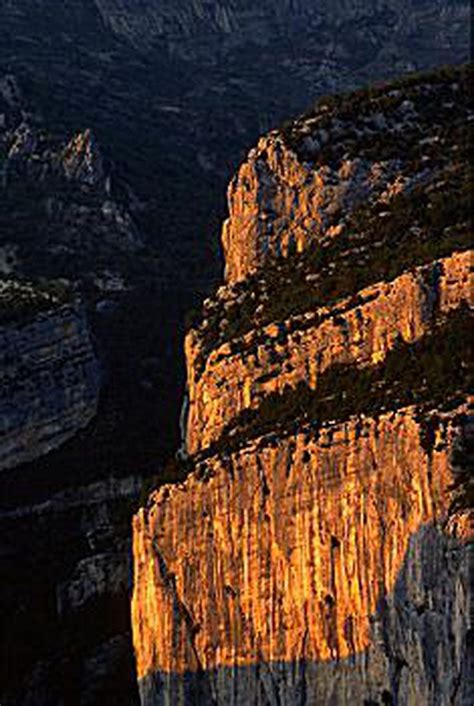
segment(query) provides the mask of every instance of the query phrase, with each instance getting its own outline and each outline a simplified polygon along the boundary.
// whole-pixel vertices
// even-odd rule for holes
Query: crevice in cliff
[[[301,677],[301,687],[300,706],[307,706],[307,672],[306,668],[307,664],[306,655],[306,650],[309,634],[309,630],[307,627],[303,634],[300,653],[301,657],[300,673]],[[306,624],[308,623],[307,612],[307,602],[305,602],[305,620]]]
[[[199,699],[206,699],[202,703],[210,704],[208,706],[217,706],[217,703],[212,695],[212,683],[210,677],[203,664],[196,643],[196,636],[200,630],[200,626],[194,619],[191,612],[179,596],[177,587],[175,574],[169,571],[165,560],[159,548],[156,540],[152,539],[151,543],[157,562],[162,582],[171,594],[175,611],[180,617],[185,626],[188,640],[196,663],[197,669],[198,692],[197,697],[196,706],[200,703]]]

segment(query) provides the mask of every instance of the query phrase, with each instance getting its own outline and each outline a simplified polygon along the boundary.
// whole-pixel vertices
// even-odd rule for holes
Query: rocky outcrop
[[[238,2],[94,0],[18,0],[0,3],[0,63],[19,76],[26,95],[46,118],[38,125],[32,108],[24,106],[11,78],[0,80],[0,125],[10,133],[19,151],[10,160],[11,141],[0,146],[0,266],[8,276],[80,278],[86,292],[90,318],[106,364],[109,388],[96,423],[71,446],[29,469],[25,476],[36,493],[69,475],[76,485],[86,472],[90,478],[159,467],[159,455],[173,446],[182,379],[181,338],[184,313],[221,273],[215,231],[222,214],[223,187],[249,144],[288,114],[302,111],[309,98],[415,69],[464,60],[468,55],[468,2],[388,2],[324,2]],[[108,691],[88,693],[91,676],[102,672],[109,656],[122,677],[126,672],[116,658],[126,607],[105,599],[94,619],[107,614],[109,627],[120,625],[82,658],[67,661],[78,636],[65,621],[55,643],[60,646],[52,659],[39,636],[51,637],[50,627],[42,622],[43,608],[56,592],[45,588],[40,610],[33,598],[38,571],[47,564],[54,584],[64,586],[63,596],[77,597],[76,583],[101,587],[109,580],[116,586],[115,558],[110,560],[110,573],[100,560],[88,560],[70,575],[63,565],[69,552],[58,549],[55,565],[45,563],[51,543],[47,515],[35,515],[24,542],[13,532],[11,544],[19,549],[6,573],[12,585],[26,587],[20,604],[24,630],[8,629],[5,651],[17,640],[30,645],[36,672],[27,689],[36,703],[48,705],[73,702],[132,703],[121,679],[110,678]],[[7,660],[0,701],[5,704],[4,684],[17,683],[19,694],[30,674],[20,660]],[[25,559],[32,554],[30,537],[39,537],[34,553],[43,559],[22,575]],[[77,530],[74,521],[57,532],[66,548]],[[50,665],[73,665],[77,678]],[[450,254],[450,249],[408,266],[422,264]],[[211,335],[201,358],[217,345],[218,338]],[[368,284],[395,279],[380,273]],[[65,149],[68,157],[67,175],[60,164]],[[61,693],[62,684],[70,684],[75,693]],[[24,468],[14,479],[26,485]],[[48,688],[41,685],[50,667]],[[148,248],[140,248],[144,229]],[[53,176],[49,168],[52,161],[58,167]],[[270,294],[269,302],[285,300]],[[254,326],[254,313],[247,320]]]
[[[220,276],[220,264],[215,247],[215,229],[223,214],[221,192],[249,145],[288,115],[300,113],[311,98],[412,71],[469,60],[469,2],[388,0],[326,2],[263,0],[257,6],[249,0],[146,0],[89,0],[85,2],[45,0],[18,0],[14,4],[3,2],[0,13],[5,39],[0,48],[0,62],[27,78],[40,105],[57,126],[91,126],[106,154],[119,161],[134,190],[147,205],[146,227],[151,241],[160,253],[169,253],[161,265],[161,277],[165,276],[173,299],[176,277],[182,289],[191,282],[201,292]],[[71,61],[71,45],[78,46],[81,61]],[[191,295],[186,306],[194,306]]]
[[[395,196],[409,192],[428,179],[435,183],[435,172],[441,173],[444,160],[449,161],[451,147],[459,141],[459,134],[472,112],[461,85],[469,77],[461,72],[453,74],[452,79],[419,79],[399,88],[395,85],[359,92],[350,103],[342,97],[324,100],[305,116],[289,123],[287,127],[262,138],[243,164],[228,190],[229,217],[224,225],[222,238],[226,262],[226,280],[230,284],[244,279],[276,257],[284,257],[337,237],[353,225],[353,214],[367,201],[381,213],[388,210]],[[433,145],[438,156],[433,160]],[[443,160],[443,148],[448,152]]]
[[[401,706],[461,706],[467,698],[468,529],[466,507],[451,492],[459,473],[459,450],[473,431],[467,404],[471,286],[466,143],[468,117],[465,74],[461,70],[438,76],[434,89],[424,76],[405,86],[398,84],[337,99],[334,105],[263,139],[230,188],[230,218],[223,230],[228,280],[204,306],[187,335],[188,397],[184,408],[188,478],[156,490],[134,518],[134,582],[132,626],[142,706],[183,705],[335,706],[389,704]],[[456,100],[456,124],[448,137],[443,110],[429,118],[430,95]],[[394,124],[394,113],[410,113],[409,135],[399,156],[386,125]],[[329,110],[331,123],[359,125],[349,139],[346,129],[321,152],[323,117]],[[372,135],[359,128],[366,118]]]
[[[117,196],[110,165],[104,157],[95,136],[90,129],[79,132],[69,139],[62,139],[47,130],[40,116],[28,110],[28,103],[18,95],[19,106],[10,97],[4,109],[4,124],[0,126],[0,185],[3,203],[0,213],[2,232],[1,245],[15,247],[14,271],[23,276],[42,275],[79,279],[93,276],[98,257],[111,267],[115,267],[121,251],[137,251],[144,244],[128,208],[130,199]],[[64,262],[66,254],[74,260],[75,269]],[[9,86],[13,78],[6,76],[3,81]],[[45,253],[49,259],[45,263]]]
[[[74,137],[64,150],[61,160],[64,171],[68,179],[73,180],[88,186],[103,186],[105,181],[105,170],[102,155],[95,139],[90,130],[88,129]]]
[[[13,282],[4,282],[1,289],[2,311],[10,317],[10,322],[0,325],[0,346],[2,395],[0,406],[1,433],[0,438],[0,469],[8,469],[41,456],[64,443],[93,418],[97,410],[101,375],[98,361],[94,351],[83,305],[79,302],[63,303],[51,297]],[[20,309],[18,320],[15,315],[15,306]],[[26,296],[28,302],[22,306],[22,301]],[[35,312],[35,306],[44,310]],[[25,314],[29,317],[22,321]]]
[[[272,393],[295,388],[304,381],[311,390],[317,390],[320,377],[333,365],[373,366],[383,363],[389,353],[402,341],[410,344],[418,340],[449,312],[470,301],[472,293],[470,274],[472,253],[467,251],[416,269],[389,282],[383,282],[358,292],[357,296],[339,300],[331,305],[316,309],[280,322],[253,329],[242,337],[216,347],[207,358],[204,370],[200,372],[196,362],[201,353],[202,340],[192,331],[187,340],[188,381],[189,403],[186,446],[188,452],[193,455],[205,449],[218,439],[227,425],[248,409],[258,409],[263,399]]]

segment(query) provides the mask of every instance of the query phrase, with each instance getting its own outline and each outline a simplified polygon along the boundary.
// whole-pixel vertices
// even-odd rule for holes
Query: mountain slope
[[[129,520],[138,496],[141,475],[156,473],[162,482],[177,471],[173,464],[164,469],[163,462],[178,442],[178,418],[184,380],[183,336],[185,314],[220,277],[221,261],[216,234],[224,209],[224,186],[250,143],[284,117],[303,109],[308,97],[437,64],[467,59],[469,3],[457,0],[345,3],[271,2],[176,0],[64,0],[0,0],[0,143],[0,269],[7,279],[33,280],[35,287],[52,277],[63,279],[85,302],[88,321],[104,373],[98,413],[87,427],[53,452],[2,477],[2,569],[10,579],[3,586],[1,598],[7,638],[2,663],[2,703],[60,704],[67,699],[134,702],[135,688],[129,641]],[[83,498],[74,511],[70,510],[69,494]],[[243,327],[234,314],[230,326]],[[249,297],[241,311],[252,310]]]

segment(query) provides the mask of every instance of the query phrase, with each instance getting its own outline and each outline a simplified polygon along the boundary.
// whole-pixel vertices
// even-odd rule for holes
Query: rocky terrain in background
[[[199,1],[179,0],[140,2],[105,0],[68,0],[59,6],[52,0],[1,0],[0,21],[3,28],[0,64],[16,75],[46,115],[48,123],[64,132],[92,128],[107,157],[112,158],[146,208],[143,221],[151,241],[167,252],[162,267],[171,300],[174,290],[192,289],[202,293],[218,279],[220,263],[216,234],[224,209],[223,189],[238,163],[257,136],[307,106],[308,98],[351,88],[407,72],[468,59],[469,3],[456,0],[415,1],[325,2],[266,0],[256,5],[248,0]],[[194,304],[188,291],[188,306]]]
[[[12,74],[0,78],[0,354],[2,362],[0,416],[0,467],[2,471],[2,502],[0,511],[2,575],[10,577],[1,588],[2,620],[1,699],[6,704],[36,704],[73,703],[94,704],[108,698],[128,706],[135,701],[128,610],[130,586],[130,514],[140,494],[142,479],[137,470],[114,462],[113,450],[118,456],[130,440],[123,435],[122,447],[115,443],[122,424],[119,399],[109,391],[120,373],[119,365],[111,365],[104,341],[114,329],[111,321],[122,297],[135,287],[142,263],[128,264],[127,259],[144,249],[133,215],[133,194],[112,178],[113,165],[104,158],[90,129],[68,137],[48,131],[42,115],[30,105]]]
[[[96,137],[89,128],[71,134],[54,131],[12,74],[4,74],[0,80],[0,275],[7,280],[26,280],[40,287],[53,281],[56,289],[69,290],[84,301],[90,327],[103,365],[106,392],[102,399],[99,417],[101,444],[109,449],[109,466],[130,472],[130,460],[142,467],[166,455],[176,442],[177,414],[183,367],[178,364],[170,365],[180,332],[170,330],[171,323],[183,319],[183,298],[177,295],[172,302],[166,300],[163,282],[163,252],[147,244],[140,223],[141,203],[126,180],[118,174],[114,163],[105,157]],[[94,460],[96,478],[104,474],[104,463]]]
[[[78,279],[86,276],[94,285],[100,278],[106,279],[105,267],[113,268],[121,253],[131,254],[144,246],[129,210],[133,207],[130,191],[126,195],[124,186],[116,185],[112,175],[112,165],[105,160],[96,139],[90,129],[82,130],[68,139],[49,130],[41,115],[22,93],[15,76],[6,73],[0,81],[0,137],[2,204],[1,219],[3,248],[9,251],[3,255],[3,271]]]
[[[65,303],[49,293],[14,282],[2,281],[0,286],[1,311],[0,316],[0,351],[1,371],[0,375],[2,394],[0,402],[0,470],[34,460],[59,446],[90,422],[97,412],[100,384],[100,367],[92,345],[84,309],[80,302]],[[6,315],[11,321],[4,321]]]
[[[1,240],[0,329],[2,367],[1,432],[2,500],[0,523],[2,528],[1,573],[10,578],[2,586],[2,702],[7,703],[68,703],[74,693],[88,692],[89,703],[97,702],[108,691],[118,691],[117,703],[131,704],[130,685],[132,673],[126,608],[130,581],[128,565],[129,536],[127,512],[139,494],[140,478],[91,483],[89,474],[98,479],[104,475],[103,464],[90,469],[88,451],[97,425],[104,427],[103,398],[98,418],[100,384],[110,377],[91,325],[91,315],[112,303],[102,282],[124,281],[123,275],[106,276],[117,268],[117,257],[140,247],[140,241],[126,206],[114,200],[108,168],[92,134],[86,130],[68,139],[49,133],[40,114],[31,108],[12,74],[0,81],[0,236]]]
[[[186,445],[180,450],[190,474],[154,491],[134,519],[134,584],[132,622],[141,705],[334,704],[460,706],[468,703],[468,625],[467,496],[461,489],[473,441],[468,405],[472,284],[470,277],[472,231],[469,207],[468,129],[473,115],[469,101],[470,68],[442,71],[323,101],[301,118],[262,138],[228,189],[230,217],[223,229],[227,281],[204,305],[185,339],[188,370]]]

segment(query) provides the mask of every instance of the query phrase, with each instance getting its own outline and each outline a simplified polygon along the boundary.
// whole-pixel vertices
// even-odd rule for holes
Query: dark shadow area
[[[20,506],[9,515],[0,515],[0,562],[2,576],[7,577],[0,588],[1,616],[1,663],[2,706],[48,705],[81,706],[113,703],[122,706],[137,704],[136,679],[131,640],[130,608],[131,582],[130,557],[130,522],[139,487],[124,481],[122,488],[112,485],[97,489],[97,485],[72,489],[68,495],[49,498],[43,506],[39,502],[36,507]]]

